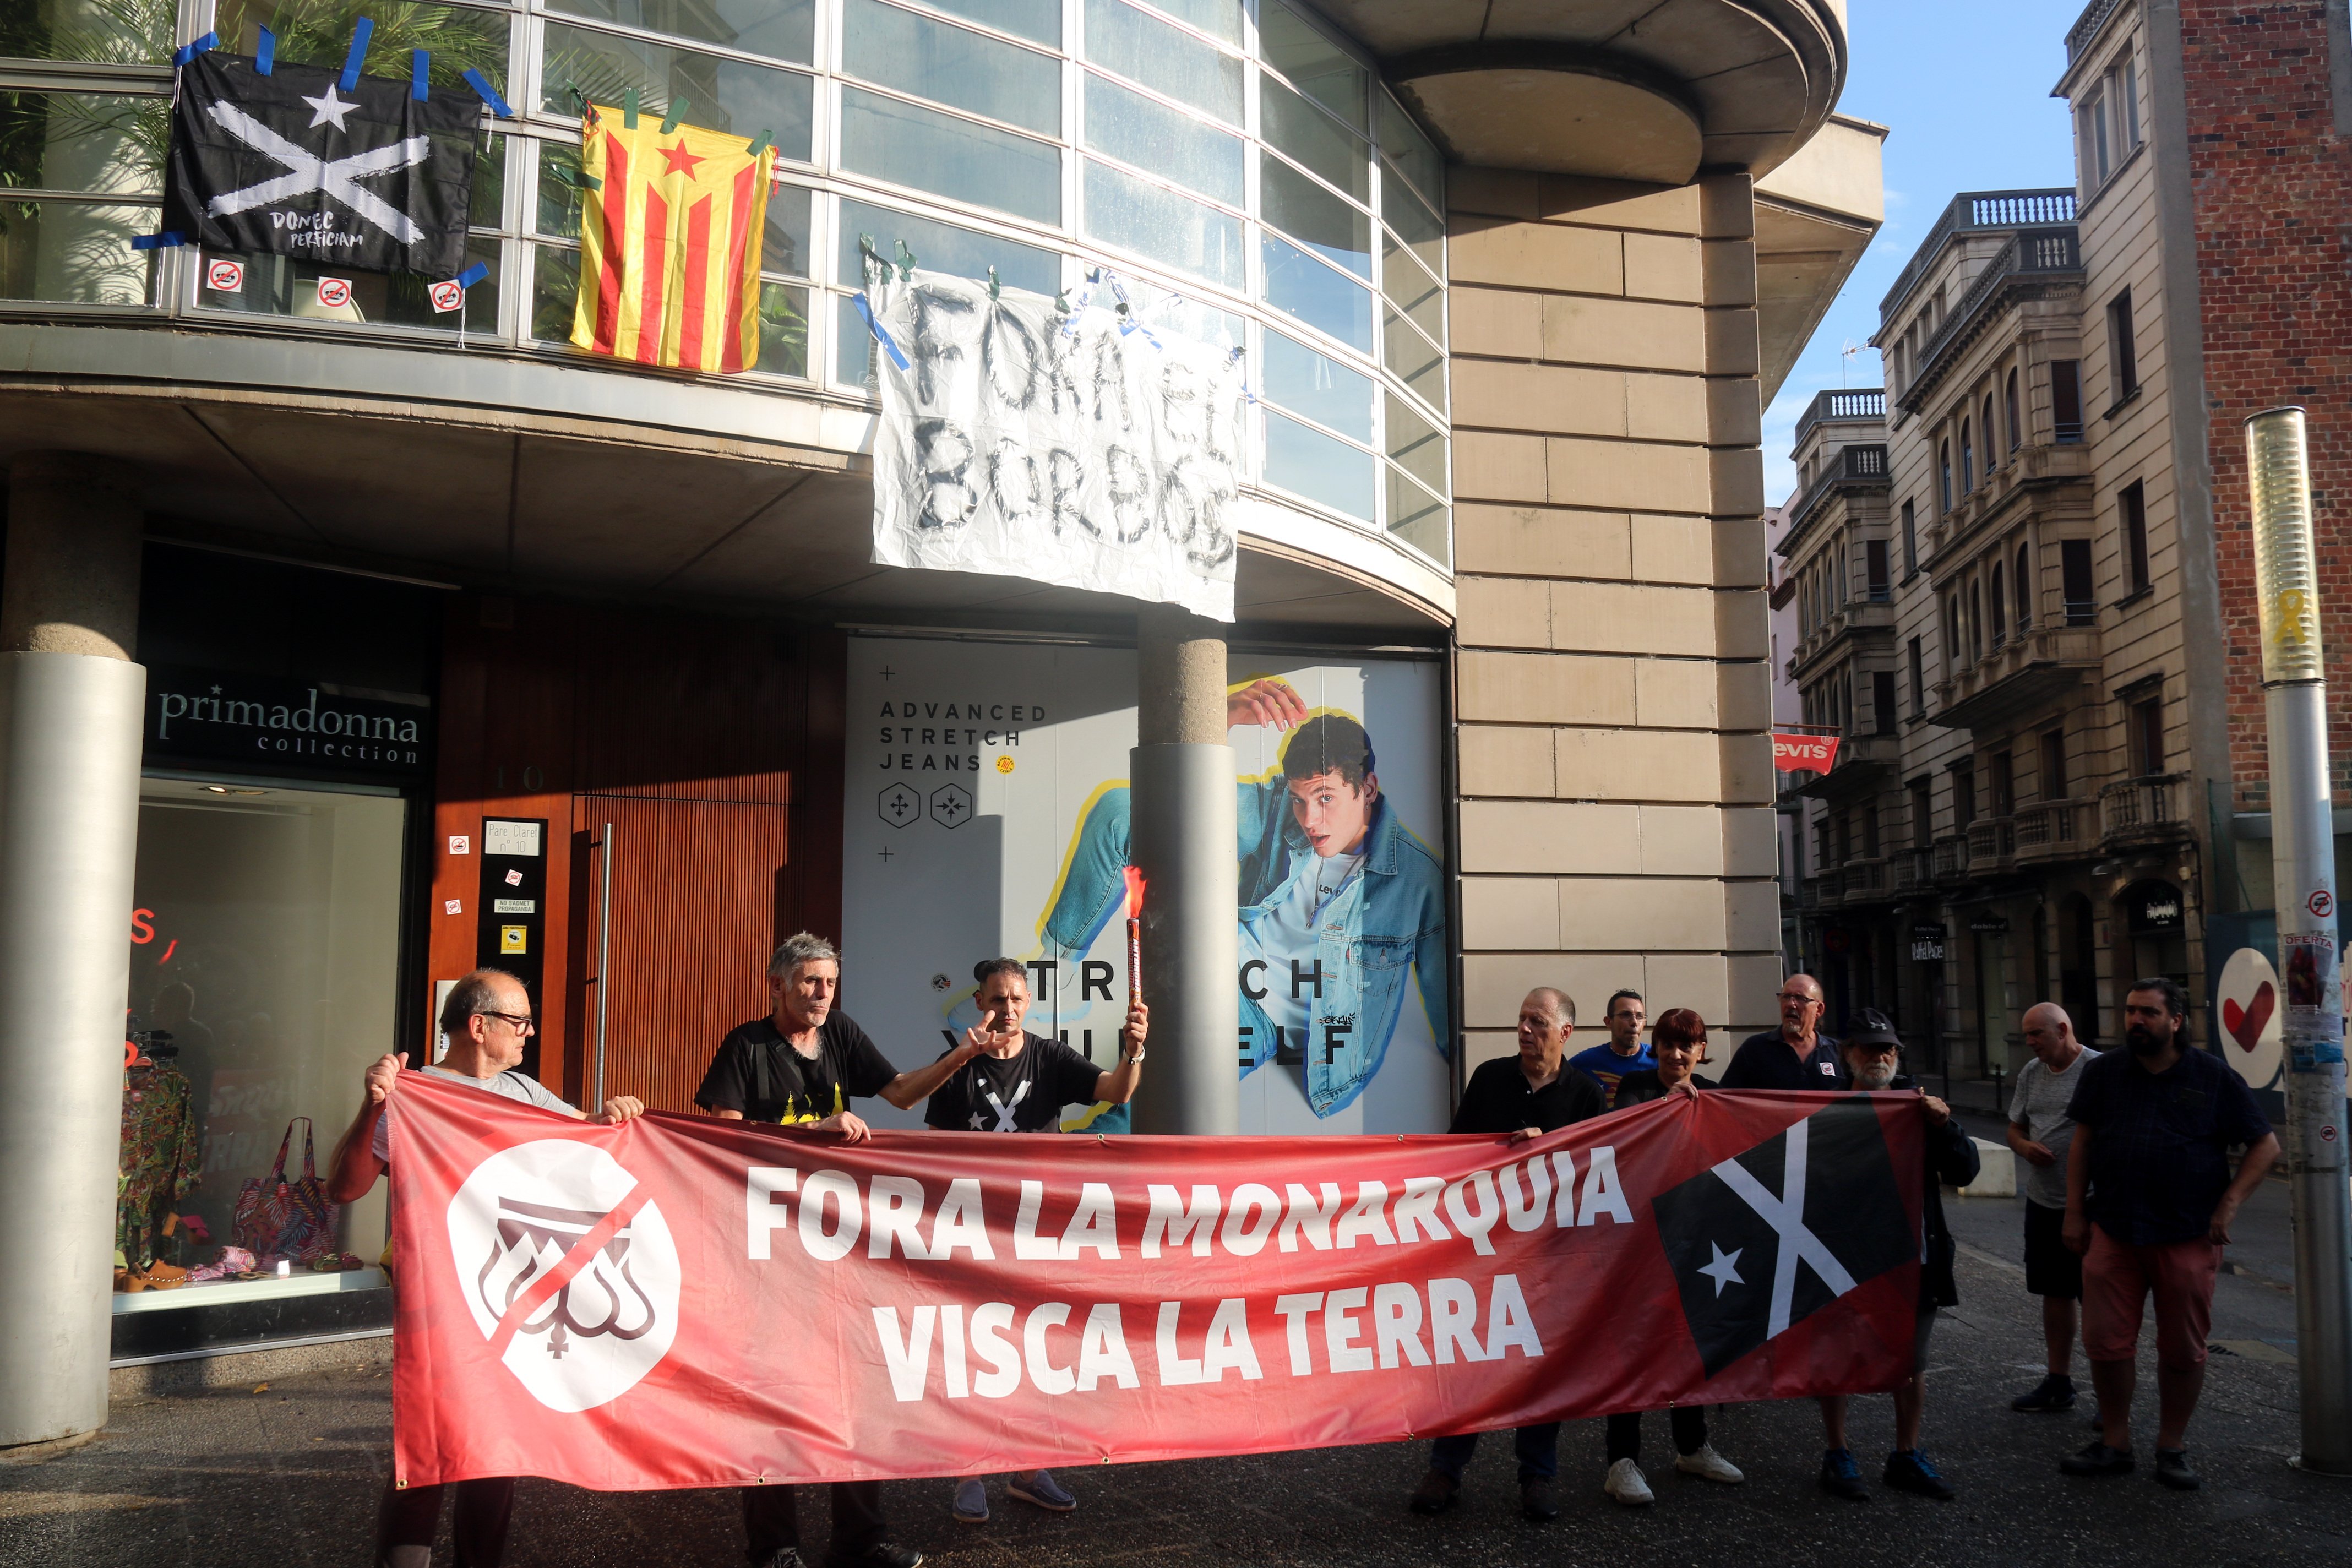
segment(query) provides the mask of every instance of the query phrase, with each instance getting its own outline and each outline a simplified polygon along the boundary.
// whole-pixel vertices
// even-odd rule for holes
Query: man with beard
[[[1925,1116],[1922,1261],[1911,1378],[1893,1392],[1896,1436],[1881,1477],[1887,1487],[1939,1500],[1950,1501],[1956,1493],[1917,1446],[1923,1415],[1926,1352],[1938,1308],[1958,1306],[1954,1265],[1956,1244],[1943,1215],[1940,1185],[1965,1186],[1978,1176],[1981,1162],[1973,1143],[1939,1097],[1920,1095]],[[1845,1070],[1855,1091],[1916,1089],[1916,1082],[1900,1072],[1901,1040],[1890,1021],[1878,1011],[1865,1008],[1850,1024],[1843,1046]],[[1822,1396],[1826,1451],[1818,1480],[1823,1490],[1844,1500],[1865,1501],[1869,1496],[1846,1441],[1847,1395]]]
[[[2136,1381],[2135,1357],[2145,1300],[2155,1296],[2159,1404],[2155,1479],[2171,1489],[2192,1490],[2202,1485],[2185,1453],[2185,1432],[2202,1389],[2215,1276],[2232,1221],[2278,1156],[2278,1142],[2244,1084],[2220,1058],[2187,1042],[2183,988],[2167,976],[2137,981],[2126,994],[2126,1052],[2110,1051],[2087,1064],[2066,1112],[2076,1125],[2069,1162],[2063,1240],[2083,1258],[2083,1342],[2099,1403],[2103,1436],[2060,1464],[2070,1476],[2111,1476],[2134,1470],[2129,1422]],[[2232,1180],[2226,1153],[2233,1144],[2246,1149]]]

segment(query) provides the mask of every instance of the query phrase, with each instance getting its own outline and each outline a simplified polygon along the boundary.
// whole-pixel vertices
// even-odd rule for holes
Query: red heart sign
[[[2228,1031],[2244,1051],[2251,1052],[2256,1047],[2275,1007],[2275,992],[2273,984],[2266,980],[2259,986],[2249,1006],[2242,1007],[2233,999],[2225,999],[2222,1009],[2223,1021]]]

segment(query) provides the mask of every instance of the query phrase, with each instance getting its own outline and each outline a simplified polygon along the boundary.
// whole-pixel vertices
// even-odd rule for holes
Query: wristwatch
[[[1124,1056],[1125,1060],[1131,1063],[1139,1064],[1144,1060],[1148,1053],[1145,1047],[1139,1047],[1131,1053]]]

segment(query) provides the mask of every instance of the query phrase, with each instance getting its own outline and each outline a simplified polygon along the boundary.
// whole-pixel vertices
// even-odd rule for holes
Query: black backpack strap
[[[780,1035],[753,1046],[753,1102],[745,1114],[751,1120],[781,1121],[790,1113],[792,1101],[803,1092],[805,1079],[796,1062],[787,1058],[796,1054]]]
[[[753,1066],[753,1091],[748,1111],[756,1121],[760,1111],[773,1103],[771,1067],[772,1042],[763,1042],[752,1046]]]

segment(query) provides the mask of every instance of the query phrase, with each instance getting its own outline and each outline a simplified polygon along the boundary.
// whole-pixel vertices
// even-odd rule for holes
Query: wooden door
[[[586,935],[576,1005],[591,1058],[601,1005],[605,1042],[604,1093],[635,1095],[652,1109],[686,1111],[723,1036],[735,1026],[770,1011],[764,966],[793,915],[787,878],[789,807],[783,804],[583,794],[574,799],[575,887],[584,894],[572,926]],[[609,945],[602,944],[604,838],[610,824],[612,874]],[[583,1076],[583,1104],[593,1073]]]

